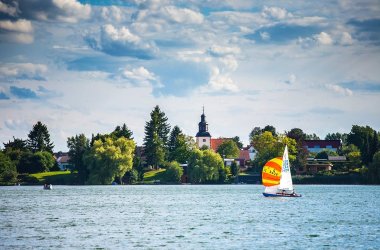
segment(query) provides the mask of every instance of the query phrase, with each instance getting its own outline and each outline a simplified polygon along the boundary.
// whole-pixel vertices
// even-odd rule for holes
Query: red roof
[[[247,150],[240,150],[239,157],[237,158],[242,159],[246,160],[244,161],[248,161],[250,160],[249,151]]]
[[[229,140],[226,138],[219,138],[217,139],[211,139],[211,149],[212,149],[216,152],[219,146],[226,140]]]

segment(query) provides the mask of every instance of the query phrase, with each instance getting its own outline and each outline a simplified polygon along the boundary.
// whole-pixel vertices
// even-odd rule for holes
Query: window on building
[[[206,142],[206,139],[203,139],[203,142]]]

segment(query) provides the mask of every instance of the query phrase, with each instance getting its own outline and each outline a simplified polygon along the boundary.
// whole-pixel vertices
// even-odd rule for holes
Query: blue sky
[[[333,132],[349,132],[353,124],[370,126],[380,131],[380,6],[377,0],[356,2],[348,0],[334,1],[303,1],[296,4],[292,1],[245,1],[209,0],[205,1],[135,0],[99,1],[51,0],[0,0],[0,141],[5,142],[15,137],[25,139],[33,125],[39,120],[48,126],[56,150],[66,151],[66,138],[84,132],[89,138],[92,133],[108,133],[124,122],[131,129],[138,144],[142,144],[145,124],[153,107],[158,104],[166,114],[172,126],[177,125],[187,134],[195,136],[203,105],[204,106],[211,135],[216,138],[238,136],[247,144],[249,132],[256,126],[274,125],[280,133],[298,127],[309,133],[315,133],[321,137]]]

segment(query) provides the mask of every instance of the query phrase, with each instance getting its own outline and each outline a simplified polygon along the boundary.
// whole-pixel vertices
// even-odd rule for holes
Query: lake
[[[0,187],[0,249],[50,249],[54,248],[89,249],[99,248],[112,249],[340,249],[380,249],[380,186],[300,185],[296,187],[298,193],[302,194],[303,198],[264,198],[262,194],[263,187],[259,185],[163,185],[137,186],[54,186],[54,190],[43,190],[41,186],[26,186]]]

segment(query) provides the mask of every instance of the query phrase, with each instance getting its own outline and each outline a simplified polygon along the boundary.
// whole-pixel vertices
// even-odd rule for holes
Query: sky
[[[308,134],[315,133],[323,139],[327,133],[349,133],[353,125],[371,126],[374,130],[380,130],[380,7],[379,0],[362,0],[359,5],[356,0],[320,1],[176,0],[92,0],[0,0],[0,142],[7,142],[14,137],[25,139],[35,123],[39,120],[47,126],[56,151],[67,151],[67,138],[82,133],[91,138],[91,134],[112,132],[116,126],[125,123],[132,131],[138,146],[143,144],[145,123],[150,119],[150,113],[157,104],[165,113],[171,126],[179,126],[186,135],[196,136],[203,105],[212,138],[239,136],[246,145],[250,131],[255,127],[274,126],[280,134],[298,127]]]

